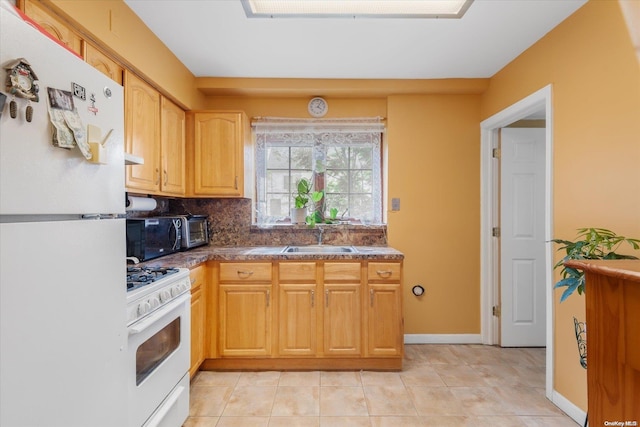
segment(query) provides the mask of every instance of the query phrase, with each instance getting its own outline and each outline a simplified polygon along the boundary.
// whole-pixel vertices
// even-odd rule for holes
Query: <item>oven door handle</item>
[[[153,415],[151,419],[145,423],[143,427],[158,427],[165,417],[169,411],[175,404],[185,390],[185,387],[179,386],[169,395],[159,411]]]
[[[128,327],[128,335],[135,335],[141,333],[147,329],[168,313],[182,304],[190,300],[191,296],[190,293],[187,292],[173,300],[158,310],[142,320]]]

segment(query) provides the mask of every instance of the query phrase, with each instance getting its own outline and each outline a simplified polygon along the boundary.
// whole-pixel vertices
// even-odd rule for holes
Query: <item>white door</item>
[[[500,192],[501,196],[500,211],[501,235],[500,277],[501,297],[501,346],[506,347],[537,346],[545,346],[546,340],[545,261],[544,220],[545,210],[545,128],[502,128],[501,133],[501,165]]]

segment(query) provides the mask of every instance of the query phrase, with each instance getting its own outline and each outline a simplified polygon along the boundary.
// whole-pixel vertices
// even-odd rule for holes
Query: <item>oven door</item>
[[[175,427],[179,427],[188,415],[188,403],[189,395],[188,384],[184,387],[184,378],[189,369],[190,357],[190,294],[185,293],[139,321],[129,326],[128,351],[129,410],[131,426],[141,426],[154,414],[156,425],[163,425],[161,417],[181,419]],[[161,407],[168,405],[166,411]],[[167,413],[162,417],[157,414]],[[176,403],[176,398],[181,401]],[[176,411],[182,412],[176,415]]]

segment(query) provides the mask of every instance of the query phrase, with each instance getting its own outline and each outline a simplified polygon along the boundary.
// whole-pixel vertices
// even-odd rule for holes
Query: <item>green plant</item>
[[[311,199],[314,203],[320,201],[325,194],[321,191],[320,192],[316,191],[312,192],[312,185],[310,181],[305,178],[301,178],[298,182],[296,188],[298,193],[294,195],[295,208],[306,208],[309,201]]]
[[[607,229],[599,228],[578,228],[577,241],[571,241],[560,239],[553,239],[552,241],[559,244],[564,245],[557,249],[566,251],[566,256],[561,259],[554,267],[554,269],[562,267],[561,275],[562,279],[555,284],[554,289],[559,288],[566,287],[559,301],[562,302],[577,290],[579,295],[585,292],[585,287],[584,272],[576,269],[564,266],[564,262],[568,260],[585,259],[638,259],[636,256],[619,254],[615,252],[622,243],[626,242],[636,250],[640,249],[640,239],[628,238],[619,235]]]

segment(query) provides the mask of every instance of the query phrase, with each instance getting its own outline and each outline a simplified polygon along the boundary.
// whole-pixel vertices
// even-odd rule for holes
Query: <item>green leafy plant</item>
[[[295,208],[305,208],[311,199],[315,203],[321,200],[325,193],[321,191],[312,191],[312,185],[310,181],[305,178],[301,178],[298,182],[296,188],[297,194],[294,193]]]
[[[576,269],[564,266],[564,262],[568,260],[595,259],[606,259],[610,260],[619,259],[638,259],[637,257],[630,255],[619,254],[615,252],[624,241],[636,250],[640,249],[640,239],[630,238],[618,235],[610,230],[601,228],[579,228],[576,241],[572,241],[560,239],[554,239],[551,241],[563,245],[557,250],[566,252],[566,256],[561,259],[554,267],[553,269],[562,268],[561,275],[562,279],[555,284],[554,289],[559,288],[566,287],[560,298],[561,303],[577,290],[578,294],[585,293],[585,285],[584,272]]]

